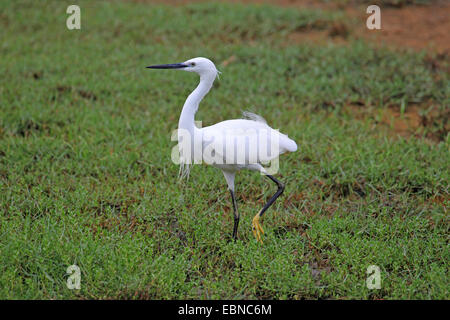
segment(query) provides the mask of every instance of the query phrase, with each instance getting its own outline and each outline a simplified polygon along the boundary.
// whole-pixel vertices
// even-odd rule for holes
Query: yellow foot
[[[264,232],[261,226],[259,221],[260,219],[259,213],[253,218],[252,223],[252,227],[253,233],[256,239],[261,243],[263,243],[261,236]]]

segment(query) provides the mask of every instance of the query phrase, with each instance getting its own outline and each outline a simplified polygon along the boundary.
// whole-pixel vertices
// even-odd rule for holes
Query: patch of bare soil
[[[414,105],[409,105],[403,112],[399,106],[390,106],[384,109],[373,109],[354,104],[347,106],[347,110],[353,114],[356,118],[373,120],[376,127],[383,127],[392,136],[400,136],[404,138],[417,137],[425,136],[429,140],[435,142],[443,141],[450,130],[450,110],[444,110],[435,106],[427,104]]]
[[[450,2],[443,3],[439,2],[426,6],[407,6],[400,8],[381,8],[381,30],[368,30],[363,23],[363,28],[359,28],[355,30],[356,36],[365,38],[370,41],[374,41],[400,48],[411,48],[417,50],[423,49],[441,54],[450,54]],[[363,15],[361,19],[366,19],[368,15]]]

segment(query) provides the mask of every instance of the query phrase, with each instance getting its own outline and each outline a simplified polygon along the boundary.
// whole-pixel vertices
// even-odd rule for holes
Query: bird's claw
[[[260,217],[259,213],[253,218],[252,223],[252,227],[253,233],[257,241],[261,243],[261,244],[263,243],[261,235],[265,233],[264,232],[259,221]]]

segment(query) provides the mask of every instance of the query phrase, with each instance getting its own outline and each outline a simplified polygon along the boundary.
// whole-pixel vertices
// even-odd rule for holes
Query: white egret
[[[246,119],[237,119],[224,121],[208,127],[198,128],[195,124],[194,119],[200,102],[209,91],[219,72],[212,61],[206,58],[198,57],[180,63],[148,66],[147,68],[156,69],[177,69],[197,73],[200,77],[200,83],[193,92],[189,95],[184,104],[179,121],[179,129],[187,132],[192,146],[199,142],[202,151],[202,157],[206,158],[205,151],[214,159],[210,164],[222,170],[231,194],[234,213],[234,225],[232,237],[236,240],[240,216],[237,206],[235,195],[235,175],[238,170],[245,169],[258,171],[277,184],[278,190],[255,216],[252,221],[253,232],[258,242],[263,242],[261,237],[264,232],[260,224],[260,219],[264,213],[284,191],[284,184],[271,175],[263,165],[276,158],[282,153],[297,151],[297,144],[285,135],[269,127],[263,118],[251,113],[245,113]],[[195,154],[189,154],[184,160],[187,165],[194,162]]]

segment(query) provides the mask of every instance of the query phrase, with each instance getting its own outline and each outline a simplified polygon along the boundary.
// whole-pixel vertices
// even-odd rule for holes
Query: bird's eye
[[[189,65],[194,66],[196,65],[195,62],[190,62],[192,63]]]

